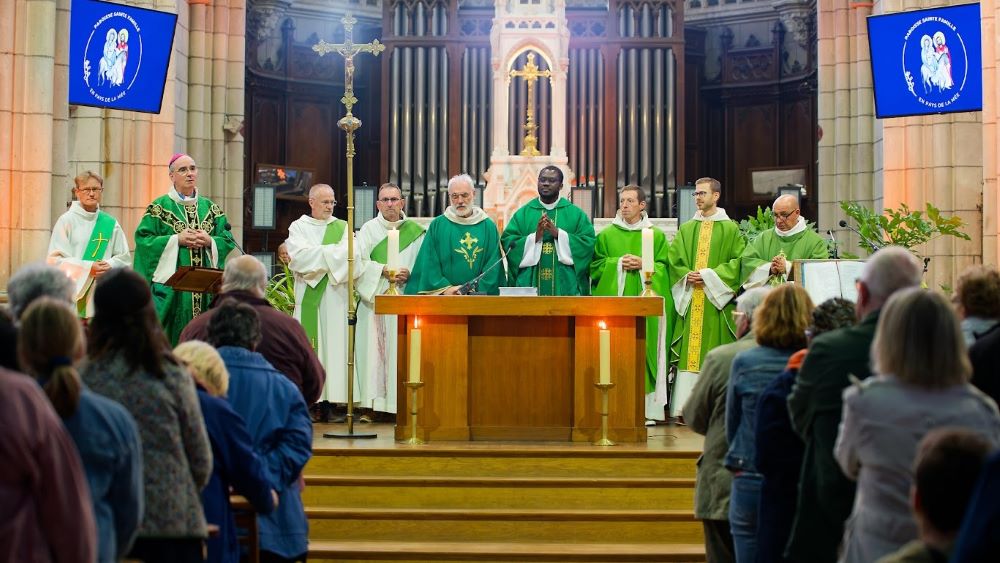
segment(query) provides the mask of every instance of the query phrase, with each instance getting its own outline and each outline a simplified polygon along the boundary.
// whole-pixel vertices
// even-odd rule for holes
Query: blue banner
[[[73,0],[71,5],[68,102],[72,104],[154,113],[160,113],[164,88],[176,25],[176,14],[93,0]]]
[[[868,26],[876,117],[881,118],[982,110],[982,62],[980,5],[976,3],[868,17]]]

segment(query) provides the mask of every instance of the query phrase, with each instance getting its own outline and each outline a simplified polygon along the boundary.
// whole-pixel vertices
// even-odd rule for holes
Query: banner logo
[[[113,103],[125,97],[135,82],[142,62],[142,37],[140,27],[131,14],[120,11],[108,13],[97,20],[92,29],[84,50],[83,77],[91,95],[100,102]]]
[[[954,103],[962,96],[968,73],[968,55],[962,35],[951,21],[941,16],[929,16],[917,20],[908,30],[904,37],[902,53],[902,68],[908,91],[922,105],[935,109],[945,109]]]

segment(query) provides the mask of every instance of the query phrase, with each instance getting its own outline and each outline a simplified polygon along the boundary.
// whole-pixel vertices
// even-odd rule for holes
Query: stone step
[[[633,509],[688,509],[693,506],[694,478],[647,478],[491,477],[333,476],[307,474],[303,500],[306,506],[388,508],[496,508],[519,509],[559,507],[565,509],[613,509],[627,507]]]
[[[414,508],[402,509],[309,507],[305,510],[310,522],[310,540],[422,541],[519,542],[594,543],[648,543],[695,544],[703,542],[702,525],[694,518],[692,510],[673,510],[469,509]]]
[[[310,541],[309,561],[321,563],[344,563],[380,561],[423,563],[438,561],[465,562],[489,561],[518,562],[659,562],[693,563],[706,561],[703,544],[623,543],[482,542],[464,542],[350,541]]]

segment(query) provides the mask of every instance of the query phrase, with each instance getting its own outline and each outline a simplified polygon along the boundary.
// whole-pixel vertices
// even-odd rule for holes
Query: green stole
[[[323,295],[328,284],[328,275],[325,275],[315,287],[306,286],[301,307],[301,323],[314,350],[318,352],[318,310]],[[346,227],[346,222],[340,221],[335,221],[328,224],[321,244],[324,246],[334,244],[342,238]]]
[[[89,261],[99,261],[103,259],[110,245],[110,241],[113,234],[116,221],[112,216],[102,211],[98,210],[94,226],[90,235],[91,239],[88,244],[83,253],[82,259]],[[77,303],[77,308],[78,314],[83,318],[86,314],[86,310],[89,294],[93,286],[91,283],[84,295]]]
[[[406,220],[399,227],[400,236],[399,241],[399,251],[401,252],[425,232],[423,228],[414,221]],[[381,264],[387,264],[388,254],[388,236],[379,242],[372,250],[370,254],[370,259]]]

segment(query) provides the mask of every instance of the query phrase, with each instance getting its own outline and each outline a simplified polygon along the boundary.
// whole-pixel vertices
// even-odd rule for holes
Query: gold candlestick
[[[644,289],[641,294],[642,297],[655,297],[659,295],[652,289],[652,280],[653,272],[647,271],[643,272],[644,280],[643,279]]]
[[[612,382],[606,383],[595,383],[594,385],[602,392],[601,421],[601,438],[592,444],[602,446],[612,446],[617,444],[608,438],[608,417],[609,413],[608,394],[609,390],[616,385]]]
[[[395,270],[387,270],[389,285],[385,292],[383,292],[383,295],[399,295],[397,283],[396,279],[397,271]]]
[[[413,382],[407,381],[406,386],[411,390],[410,403],[410,411],[411,419],[410,423],[411,429],[411,436],[404,443],[412,445],[418,445],[425,444],[425,441],[417,437],[417,417],[418,413],[417,404],[417,393],[418,389],[425,385],[422,381]]]

